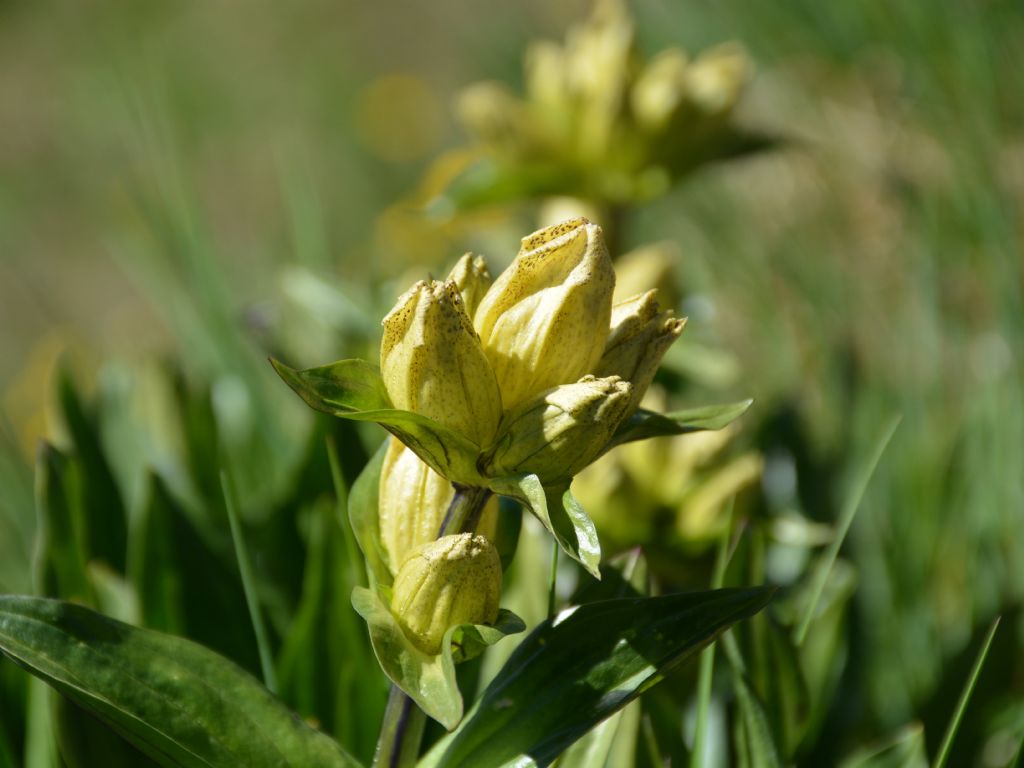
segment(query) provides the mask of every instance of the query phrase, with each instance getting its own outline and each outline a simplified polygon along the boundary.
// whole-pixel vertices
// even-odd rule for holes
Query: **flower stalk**
[[[396,685],[392,683],[373,762],[373,768],[403,768],[416,764],[426,720],[426,716],[422,709]],[[469,487],[456,485],[454,494],[436,538],[457,533],[475,532],[490,493],[486,488]]]
[[[427,716],[398,686],[392,684],[372,765],[375,768],[403,768],[414,765],[417,759]]]

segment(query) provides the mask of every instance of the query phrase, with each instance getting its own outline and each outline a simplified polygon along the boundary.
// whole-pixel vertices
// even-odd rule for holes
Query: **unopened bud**
[[[558,44],[547,41],[530,44],[525,57],[525,78],[526,92],[533,106],[544,109],[564,112],[567,104],[565,57],[563,50]]]
[[[394,407],[427,416],[481,446],[489,445],[501,416],[501,398],[495,378],[465,309],[457,285],[450,281],[444,283],[421,281],[400,298],[398,304],[383,320],[384,332],[381,347],[381,375]]]
[[[554,386],[575,381],[593,370],[603,352],[608,331],[615,275],[600,228],[581,217],[543,229],[524,239],[518,256],[494,283],[478,307],[474,320],[487,356],[496,376],[505,408],[509,409]]]
[[[465,533],[446,536],[423,545],[409,555],[399,571],[393,586],[392,610],[411,642],[424,653],[434,655],[440,653],[444,636],[449,628],[463,624],[492,624],[497,617],[501,593],[502,573],[499,555],[493,544],[483,536]]]
[[[659,54],[651,60],[637,78],[630,93],[632,109],[638,123],[649,132],[654,133],[665,129],[674,116],[678,114],[687,97],[687,78],[688,60],[686,54],[678,49],[670,49]]]
[[[614,306],[612,311],[611,330],[604,353],[597,366],[595,373],[600,376],[620,376],[632,384],[631,402],[628,409],[629,414],[635,410],[654,377],[663,356],[668,348],[681,333],[685,324],[685,318],[675,318],[670,311],[660,312],[656,297],[658,291],[652,290],[644,294],[629,299]]]
[[[491,476],[511,476],[530,473],[537,474],[544,485],[554,485],[567,481],[595,459],[603,450],[626,414],[631,401],[632,385],[616,376],[601,378],[586,376],[575,383],[558,386],[523,404],[507,415],[496,441],[496,449],[489,466]]]
[[[463,300],[467,315],[472,317],[481,300],[493,282],[491,275],[483,258],[466,252],[459,260],[449,274],[447,279],[454,282],[458,288]]]
[[[739,46],[732,44],[725,44],[704,53],[687,69],[687,82],[690,101],[707,114],[718,115],[732,110],[751,75],[752,67],[749,57]]]

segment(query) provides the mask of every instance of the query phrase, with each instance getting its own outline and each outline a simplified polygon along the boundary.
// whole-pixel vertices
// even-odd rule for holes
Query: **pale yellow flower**
[[[499,385],[503,406],[507,411],[529,398],[554,386],[572,382],[593,371],[603,352],[608,333],[615,277],[613,267],[599,227],[584,219],[574,219],[543,229],[524,239],[517,258],[496,280],[481,302],[475,314],[475,324]]]

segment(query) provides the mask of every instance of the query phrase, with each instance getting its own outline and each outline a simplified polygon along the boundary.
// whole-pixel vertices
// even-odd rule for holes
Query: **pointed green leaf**
[[[96,417],[87,410],[79,395],[69,372],[64,368],[58,378],[58,394],[62,415],[72,443],[72,453],[82,467],[79,490],[83,509],[89,524],[84,531],[89,538],[85,544],[89,556],[105,560],[113,569],[124,572],[127,541],[127,519],[124,504],[110,465],[102,447]]]
[[[619,426],[608,448],[634,441],[656,437],[677,435],[700,431],[711,431],[720,430],[745,413],[754,401],[748,399],[734,403],[704,406],[662,414],[640,409]]]
[[[39,598],[3,595],[0,599],[0,651],[118,731],[148,756],[163,765],[189,768],[282,766],[338,768],[359,765],[330,738],[308,727],[249,675],[225,658],[187,640],[123,624],[77,605]]]
[[[539,625],[519,646],[453,734],[441,740],[421,762],[420,768],[458,767],[491,768],[511,763],[544,766],[601,720],[617,711],[690,658],[732,624],[759,611],[770,600],[773,589],[754,588],[603,601],[569,609]]]
[[[388,556],[380,538],[379,519],[379,495],[380,477],[388,441],[385,440],[365,467],[353,485],[348,501],[348,510],[349,520],[357,543],[363,555],[367,571],[368,583],[372,589],[378,584],[389,586],[393,579],[388,563]]]
[[[570,746],[557,761],[558,768],[591,768],[598,765],[611,768],[622,763],[616,760],[616,748],[633,752],[630,746],[634,746],[639,724],[641,701],[636,700],[603,721]],[[574,596],[574,603],[592,602],[598,599],[610,599],[649,595],[648,563],[639,547],[617,555],[602,567],[602,581],[584,580],[581,588]],[[581,594],[586,595],[586,599],[578,599]]]
[[[363,582],[362,559],[356,550],[357,562],[351,563],[345,537],[351,535],[344,520],[338,517],[332,500],[325,498],[313,506],[301,601],[284,637],[277,662],[279,695],[302,716],[316,720],[356,757],[371,760],[389,687],[385,678],[379,673],[362,620],[352,609],[349,598],[353,588]]]
[[[246,607],[244,593],[228,541],[213,542],[205,536],[186,509],[171,493],[162,479],[155,475],[151,477],[150,498],[136,531],[140,540],[136,544],[139,555],[133,558],[131,581],[141,601],[143,623],[148,628],[185,636],[209,647],[253,672],[260,670],[255,640]]]
[[[450,644],[454,661],[459,663],[473,659],[508,635],[521,633],[527,628],[522,619],[509,610],[501,609],[493,626],[466,624],[457,626],[451,630]]]
[[[484,484],[476,464],[481,449],[467,439],[432,420],[419,414],[393,408],[377,367],[362,360],[344,360],[324,366],[298,371],[271,358],[272,364],[279,375],[306,403],[316,410],[346,419],[376,422],[396,436],[434,470],[451,481],[471,486]]]
[[[526,627],[512,612],[501,610],[494,626],[476,625],[462,625],[450,628],[442,641],[442,653],[430,657],[411,644],[381,595],[366,588],[356,588],[352,595],[352,605],[367,622],[374,651],[385,674],[429,715],[450,730],[457,725],[463,715],[463,701],[455,676],[455,663],[473,657],[509,634],[521,632]]]
[[[0,487],[3,491],[0,495],[0,592],[26,592],[31,590],[32,552],[37,522],[37,515],[33,500],[33,489],[31,468],[24,459],[4,417],[0,413]]]
[[[595,525],[568,489],[546,489],[535,474],[515,477],[493,478],[488,481],[488,487],[495,493],[517,500],[529,509],[555,538],[562,549],[596,578],[600,579],[600,546]]]
[[[281,378],[309,405],[316,410],[338,416],[385,410],[393,408],[377,366],[360,359],[346,359],[323,366],[302,370],[295,370],[272,358],[271,363]]]
[[[49,443],[42,443],[39,450],[36,469],[36,502],[39,518],[40,556],[37,561],[37,590],[48,596],[65,598],[92,605],[96,598],[86,569],[89,558],[87,527],[79,491],[81,471],[74,461]]]

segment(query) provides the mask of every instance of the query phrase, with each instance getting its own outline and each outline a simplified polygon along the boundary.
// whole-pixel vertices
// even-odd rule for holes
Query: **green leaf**
[[[747,625],[757,649],[748,655],[750,680],[760,700],[764,702],[774,740],[783,758],[792,758],[805,735],[810,716],[810,693],[800,665],[799,655],[788,631],[766,614],[761,614]]]
[[[301,716],[314,718],[354,755],[368,760],[372,757],[389,687],[385,678],[378,670],[363,623],[353,610],[349,599],[353,588],[363,581],[361,558],[356,554],[356,562],[351,561],[345,539],[348,526],[338,514],[332,499],[324,498],[312,507],[302,599],[284,637],[278,660],[279,693]],[[343,509],[345,499],[337,501]]]
[[[525,624],[509,611],[501,610],[494,626],[476,625],[462,625],[449,628],[442,642],[442,653],[430,657],[411,644],[382,596],[368,589],[356,588],[352,594],[352,603],[355,609],[367,622],[374,651],[385,674],[429,715],[450,730],[458,724],[463,714],[463,703],[455,675],[455,663],[471,658],[508,635],[525,630]]]
[[[396,436],[434,470],[451,481],[471,486],[483,485],[484,481],[477,468],[480,447],[431,419],[419,414],[393,408],[377,367],[362,360],[343,360],[325,366],[297,371],[271,358],[272,364],[279,375],[306,403],[316,410],[346,419],[376,422]]]
[[[227,540],[222,540],[218,549],[207,540],[184,507],[176,500],[160,477],[155,475],[151,479],[150,498],[137,531],[140,540],[136,544],[141,555],[133,558],[131,581],[140,598],[144,623],[148,628],[186,636],[213,649],[253,672],[260,671],[259,658],[240,580]]]
[[[0,651],[118,731],[147,755],[162,765],[198,768],[249,766],[342,767],[359,765],[329,738],[305,725],[249,675],[229,661],[190,641],[123,624],[77,605],[39,598],[0,596]]]
[[[637,700],[607,718],[570,746],[557,761],[558,768],[591,768],[595,766],[617,766],[615,748],[634,752],[639,722],[641,701]],[[597,599],[610,599],[649,594],[648,565],[639,547],[617,556],[601,568],[602,581],[584,580],[580,589],[574,596],[574,602],[592,602]],[[580,599],[581,593],[586,595],[586,599]]]
[[[372,589],[378,584],[389,586],[393,579],[388,563],[388,556],[380,539],[379,520],[379,495],[380,477],[388,441],[385,440],[365,467],[353,485],[348,501],[348,515],[354,536],[365,561],[369,585]]]
[[[600,546],[595,525],[568,489],[546,489],[535,474],[515,477],[493,478],[488,481],[488,487],[495,493],[517,500],[529,509],[555,538],[562,549],[596,578],[600,579]]]
[[[0,413],[0,487],[3,491],[0,495],[0,592],[11,591],[27,592],[31,590],[32,554],[37,518],[33,497],[33,488],[31,468],[24,459],[2,413]]]
[[[48,443],[42,443],[38,454],[36,473],[36,502],[39,518],[40,556],[37,562],[37,589],[48,596],[72,599],[92,605],[96,600],[87,571],[88,554],[88,537],[79,488],[81,473],[73,460]]]
[[[743,768],[782,768],[782,763],[773,737],[769,719],[762,704],[742,674],[734,669],[733,683],[739,714],[734,726],[734,736],[737,755],[737,764]]]
[[[734,403],[704,406],[662,414],[642,409],[638,410],[617,429],[608,448],[634,441],[656,437],[677,435],[700,431],[713,431],[722,429],[746,412],[754,401],[748,399]]]
[[[755,614],[769,602],[773,589],[752,588],[603,601],[569,609],[539,625],[519,646],[456,731],[440,741],[421,762],[420,768],[495,767],[510,763],[547,765],[575,740],[673,671],[735,622]]]
[[[104,560],[115,570],[124,572],[127,546],[127,520],[125,508],[111,468],[102,448],[95,417],[87,411],[75,387],[69,372],[63,368],[58,379],[58,394],[62,415],[72,443],[72,453],[81,465],[80,490],[84,513],[88,519],[86,550],[90,556]]]

